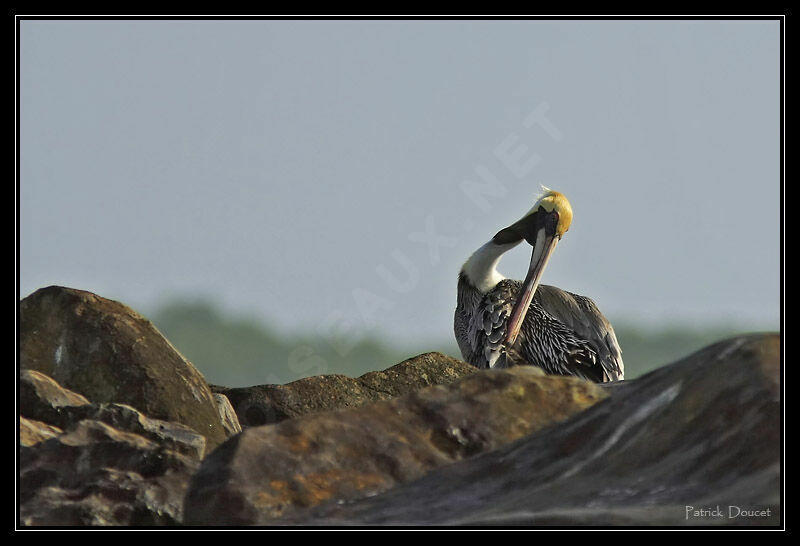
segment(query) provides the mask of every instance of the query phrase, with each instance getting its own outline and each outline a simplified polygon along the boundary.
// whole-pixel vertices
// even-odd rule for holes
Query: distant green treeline
[[[214,304],[204,301],[175,301],[161,307],[151,317],[157,327],[183,355],[195,364],[210,383],[227,386],[243,386],[271,383],[286,383],[305,376],[338,373],[355,377],[372,370],[381,370],[422,352],[437,351],[462,358],[454,339],[443,339],[437,344],[404,348],[394,346],[377,339],[363,339],[354,343],[343,339],[278,334],[255,319],[225,315]],[[617,323],[615,328],[623,353],[627,378],[631,379],[689,354],[713,342],[743,332],[729,326],[695,329],[673,325],[663,328],[639,328]]]

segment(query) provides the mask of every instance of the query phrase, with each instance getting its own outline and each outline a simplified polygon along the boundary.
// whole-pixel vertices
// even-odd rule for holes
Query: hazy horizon
[[[283,331],[305,330],[312,334],[379,335],[403,342],[451,337],[456,275],[469,254],[530,208],[541,184],[564,192],[574,207],[574,222],[552,258],[542,282],[590,296],[613,323],[706,325],[733,324],[749,330],[780,328],[779,22],[771,21],[24,21],[20,23],[19,297],[52,283],[88,290],[148,314],[170,299],[206,298],[229,313],[250,315]],[[511,278],[523,278],[531,252],[524,244],[505,257],[498,269]]]

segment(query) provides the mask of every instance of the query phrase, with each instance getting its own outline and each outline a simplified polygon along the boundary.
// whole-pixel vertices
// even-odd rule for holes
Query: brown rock
[[[224,430],[229,437],[242,431],[242,429],[237,416],[229,400],[225,395],[215,392],[213,394]]]
[[[359,377],[358,381],[372,391],[383,396],[383,399],[404,395],[425,387],[435,385],[444,385],[476,372],[477,368],[465,362],[439,352],[428,352],[406,360],[382,371],[375,371],[367,373]]]
[[[56,437],[63,432],[61,429],[47,424],[43,422],[25,418],[26,417],[19,417],[19,445],[29,447],[37,444],[45,440]]]
[[[205,380],[193,365],[180,355],[149,321],[123,304],[75,289],[52,286],[37,291],[20,302],[20,368],[43,372],[64,386],[79,393],[95,403],[118,403],[130,405],[152,418],[182,423],[206,436],[211,449],[226,438],[213,396]]]
[[[179,524],[182,518],[183,500],[189,477],[198,467],[198,460],[167,449],[139,435],[121,431],[99,421],[83,420],[63,434],[30,447],[20,447],[19,506],[20,524],[24,526],[167,525]]]
[[[360,525],[583,526],[681,526],[780,525],[782,520],[781,493],[781,420],[780,383],[781,342],[778,334],[752,334],[721,341],[668,366],[608,389],[609,398],[568,420],[509,445],[436,470],[411,483],[401,484],[379,495],[341,504],[329,503],[304,511],[296,511],[280,521],[285,524],[322,525]],[[703,514],[700,510],[713,511],[719,506],[721,516]],[[700,514],[687,513],[687,507],[694,507]]]
[[[50,377],[38,371],[24,369],[20,372],[19,389],[19,413],[31,419],[47,422],[53,424],[63,423],[63,416],[69,408],[85,405],[90,403],[84,396],[64,388]]]
[[[283,385],[263,385],[241,388],[211,387],[214,392],[226,395],[230,400],[243,427],[264,425],[320,411],[328,411],[350,407],[357,407],[370,402],[396,397],[430,385],[446,384],[477,371],[473,366],[438,352],[431,352],[406,360],[383,371],[371,372],[356,378],[335,374],[309,377]]]
[[[404,396],[355,408],[307,415],[273,425],[249,428],[221,446],[207,458],[194,478],[186,500],[186,522],[192,524],[247,524],[268,522],[303,507],[313,506],[325,501],[349,499],[371,495],[421,476],[435,468],[483,451],[495,448],[569,417],[605,397],[605,391],[594,384],[574,378],[546,376],[537,368],[520,367],[506,370],[478,371],[448,385],[433,386]]]
[[[67,429],[80,421],[88,419],[103,422],[119,430],[139,434],[168,448],[201,459],[205,453],[206,440],[204,436],[187,426],[178,423],[149,418],[131,406],[120,404],[91,404],[85,397],[64,388],[51,378],[40,372],[29,370],[23,370],[20,375],[20,399],[19,410],[22,415],[39,418],[48,423],[57,426],[56,430]]]
[[[62,425],[66,430],[72,424],[88,420],[97,421],[109,425],[117,430],[136,434],[156,443],[159,447],[169,449],[196,459],[201,459],[205,455],[206,443],[206,438],[188,426],[178,423],[149,418],[134,408],[123,404],[91,404],[73,408],[65,412],[64,417],[69,420]]]

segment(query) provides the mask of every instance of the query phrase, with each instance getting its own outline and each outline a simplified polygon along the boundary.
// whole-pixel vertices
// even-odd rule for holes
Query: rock
[[[36,370],[46,374],[65,387],[79,393],[95,403],[117,403],[130,405],[152,418],[181,423],[203,434],[207,439],[209,448],[213,448],[226,438],[214,398],[203,376],[158,331],[151,322],[124,305],[81,290],[52,286],[37,291],[20,302],[20,367],[25,370]]]
[[[427,386],[447,384],[476,372],[477,368],[465,362],[439,352],[428,352],[406,360],[382,371],[369,372],[359,377],[358,381],[372,391],[381,395],[383,399],[404,395]]]
[[[719,342],[673,364],[608,390],[609,398],[569,420],[517,442],[434,471],[412,483],[401,484],[377,496],[342,504],[333,503],[289,514],[280,523],[311,525],[499,525],[524,526],[779,525],[781,521],[781,464],[780,341],[778,334],[754,334]],[[222,447],[230,456],[232,445]],[[720,516],[710,515],[718,506]]]
[[[20,381],[20,397],[19,410],[21,415],[39,419],[55,426],[56,430],[67,429],[82,420],[89,419],[103,422],[120,430],[139,434],[168,448],[196,458],[202,458],[205,452],[206,440],[204,436],[185,425],[178,423],[149,418],[131,406],[120,404],[92,404],[86,398],[63,387],[54,380],[42,373],[31,370],[22,370]]]
[[[20,374],[19,387],[19,406],[20,414],[32,419],[55,424],[64,422],[64,415],[69,408],[90,404],[86,398],[79,394],[64,388],[49,376],[34,370],[22,370]]]
[[[20,447],[19,466],[19,523],[24,526],[123,525],[175,525],[182,521],[183,500],[190,475],[198,468],[198,460],[164,448],[140,435],[118,430],[100,421],[84,420],[63,434],[30,447]]]
[[[408,393],[426,386],[449,383],[459,378],[474,373],[477,369],[467,363],[437,352],[431,352],[414,357],[382,371],[368,373],[356,379],[337,374],[308,377],[283,385],[263,385],[241,388],[211,387],[214,392],[226,395],[230,400],[243,427],[273,423],[319,411],[327,411],[350,407],[357,407],[370,402],[387,399]]]
[[[197,468],[205,450],[206,437],[185,425],[149,418],[134,408],[123,404],[93,404],[80,395],[64,388],[51,378],[39,372],[24,369],[21,374],[19,411],[24,415],[36,415],[47,419],[48,423],[20,416],[20,523],[26,525],[157,525],[180,523],[183,498],[190,474]]]
[[[76,423],[85,420],[99,421],[121,431],[134,433],[156,443],[159,447],[169,449],[196,459],[202,459],[205,453],[206,445],[206,438],[188,426],[178,423],[149,418],[134,408],[123,404],[92,404],[73,408],[67,412],[70,421]]]
[[[214,399],[219,413],[220,419],[227,436],[229,437],[242,431],[242,429],[237,416],[229,400],[225,395],[218,393],[213,393]]]
[[[43,441],[60,435],[63,431],[57,427],[52,426],[40,421],[19,417],[19,424],[20,429],[19,434],[19,445],[29,447],[37,444]]]
[[[271,425],[249,428],[229,440],[208,456],[194,477],[186,498],[185,521],[189,524],[249,524],[270,522],[304,507],[372,495],[394,486],[420,477],[433,469],[486,450],[490,450],[565,419],[604,398],[607,393],[594,384],[574,378],[546,376],[538,368],[520,367],[506,370],[475,371],[451,384],[428,387],[403,396],[354,408],[313,413]]]

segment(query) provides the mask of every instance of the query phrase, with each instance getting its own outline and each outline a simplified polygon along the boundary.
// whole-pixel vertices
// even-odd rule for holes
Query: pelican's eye
[[[550,235],[555,235],[559,220],[559,215],[557,211],[553,211],[547,214],[544,225],[546,232]]]

